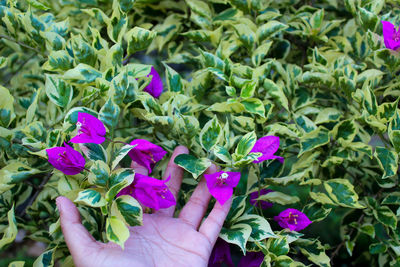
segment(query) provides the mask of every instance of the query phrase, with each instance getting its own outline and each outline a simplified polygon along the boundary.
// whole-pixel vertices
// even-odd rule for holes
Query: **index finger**
[[[169,181],[166,184],[171,192],[175,198],[176,200],[178,195],[182,181],[183,175],[183,170],[181,167],[174,163],[174,160],[178,155],[183,154],[188,154],[188,149],[184,146],[179,146],[175,148],[175,149],[168,164],[163,177],[164,180],[168,179],[169,175],[171,177]],[[167,216],[171,216],[174,214],[175,206],[171,206],[171,207],[164,209],[159,210],[155,213],[162,214],[163,214]]]

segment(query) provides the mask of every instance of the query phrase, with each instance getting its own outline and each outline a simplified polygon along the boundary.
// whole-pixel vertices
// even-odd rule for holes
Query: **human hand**
[[[143,226],[130,227],[130,238],[126,241],[124,250],[119,246],[113,243],[103,243],[95,240],[81,223],[79,212],[74,204],[66,197],[58,197],[56,201],[60,214],[61,225],[65,240],[75,263],[76,267],[89,266],[116,266],[120,267],[127,266],[161,266],[195,266],[207,266],[212,249],[216,241],[224,221],[230,209],[232,199],[230,199],[222,206],[217,202],[206,219],[202,221],[211,197],[206,184],[204,177],[199,183],[188,202],[182,209],[177,219],[173,217],[175,206],[165,209],[159,210],[152,214],[143,214]],[[187,147],[180,146],[175,149],[164,174],[164,180],[171,174],[171,178],[166,184],[177,199],[183,176],[183,170],[173,162],[176,155],[188,153]],[[134,163],[132,165],[136,172],[147,175],[147,169]],[[213,173],[217,171],[216,166],[212,165],[206,172]]]

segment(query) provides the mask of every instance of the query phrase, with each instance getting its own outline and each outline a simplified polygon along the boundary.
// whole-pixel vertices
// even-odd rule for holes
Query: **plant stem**
[[[24,209],[22,211],[19,216],[22,217],[26,214],[26,210],[31,206],[38,196],[45,186],[52,176],[53,172],[52,171],[46,174],[46,175],[40,184],[37,188],[37,189],[32,197],[26,205]]]
[[[0,33],[0,38],[3,38],[12,42],[16,43],[21,46],[28,49],[32,50],[39,54],[41,54],[41,50],[40,52],[39,50],[35,48],[25,44],[25,43],[20,42],[6,35],[1,35]]]

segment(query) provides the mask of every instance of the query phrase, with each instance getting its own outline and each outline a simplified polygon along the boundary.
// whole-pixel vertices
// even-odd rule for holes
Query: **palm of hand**
[[[143,214],[143,226],[130,227],[130,237],[125,243],[125,250],[113,243],[102,243],[95,240],[81,223],[79,211],[71,201],[64,197],[57,197],[57,205],[60,212],[61,225],[65,240],[77,267],[88,266],[104,267],[113,266],[121,267],[126,266],[172,266],[176,267],[183,266],[207,266],[210,255],[231,205],[231,199],[221,206],[218,202],[203,222],[203,218],[208,206],[211,197],[204,179],[202,179],[197,186],[188,202],[181,210],[178,218],[173,217],[175,207],[159,210],[152,214]],[[173,154],[163,177],[172,177],[167,184],[176,198],[182,181],[183,171],[173,163],[176,156],[187,151],[186,147],[178,147]],[[216,172],[216,168],[213,164],[206,172],[211,173]],[[134,167],[138,173],[145,171]]]
[[[163,215],[155,214],[144,214],[143,226],[133,227],[130,230],[131,234],[130,238],[126,241],[124,250],[112,243],[103,244],[103,248],[102,257],[96,256],[93,260],[97,261],[96,266],[113,266],[117,261],[119,266],[133,266],[132,263],[140,259],[140,263],[138,262],[135,266],[206,266],[213,246],[207,237],[179,218],[171,218]]]

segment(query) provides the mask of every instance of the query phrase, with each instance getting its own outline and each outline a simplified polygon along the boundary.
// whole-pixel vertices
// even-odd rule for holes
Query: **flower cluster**
[[[123,189],[118,195],[130,195],[137,199],[142,205],[156,210],[169,207],[176,204],[174,197],[166,184],[170,177],[166,180],[160,180],[137,173],[136,172],[134,180],[129,186]],[[71,146],[64,142],[64,146],[60,147],[55,147],[46,149],[49,163],[55,168],[67,175],[75,175],[81,173],[85,168],[85,159],[79,151],[74,150]],[[68,142],[79,144],[87,143],[102,144],[106,139],[106,128],[100,119],[88,113],[79,112],[76,125],[76,135]],[[168,153],[160,147],[144,139],[135,139],[129,144],[136,146],[130,150],[128,154],[135,163],[146,167],[150,174],[156,163],[162,159]],[[144,91],[157,98],[162,94],[163,86],[160,76],[152,66],[148,77],[151,77],[151,81]]]
[[[207,186],[211,195],[222,205],[232,196],[233,192],[233,188],[237,186],[240,180],[240,172],[221,171],[211,174],[205,174],[204,177],[206,180]],[[277,151],[280,144],[279,137],[275,136],[265,136],[257,140],[250,152],[251,153],[257,153],[257,152],[262,154],[259,158],[253,161],[255,163],[260,163],[266,160],[274,159],[278,159],[282,164],[284,161],[283,157],[278,156],[274,155]],[[256,198],[253,193],[253,199]],[[271,204],[269,203],[267,206]]]

